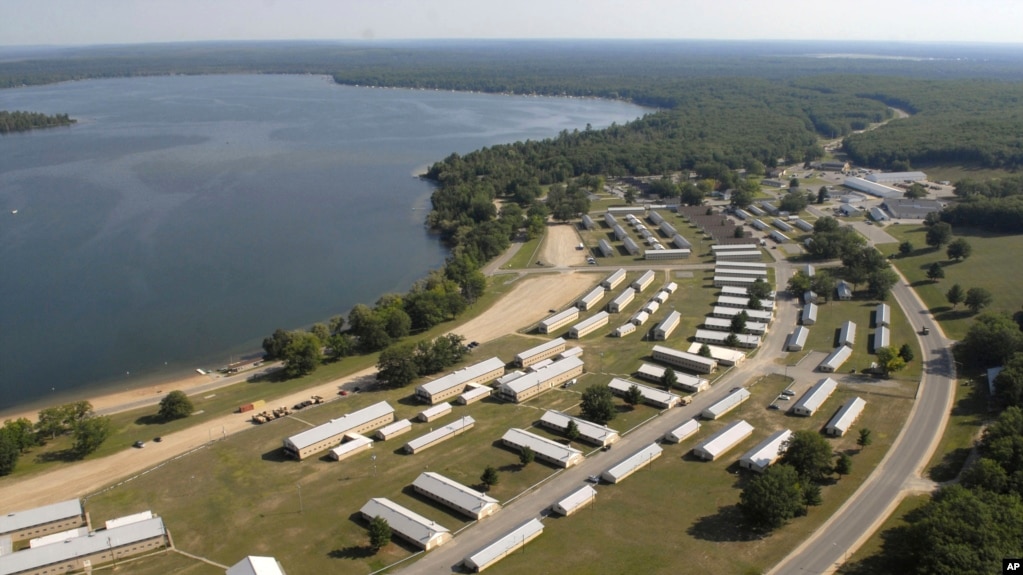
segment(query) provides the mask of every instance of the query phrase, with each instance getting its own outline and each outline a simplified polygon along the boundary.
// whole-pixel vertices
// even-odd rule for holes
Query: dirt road
[[[586,265],[585,258],[588,252],[576,249],[581,240],[573,224],[558,224],[547,226],[547,236],[544,241],[538,258],[545,266],[562,267]]]

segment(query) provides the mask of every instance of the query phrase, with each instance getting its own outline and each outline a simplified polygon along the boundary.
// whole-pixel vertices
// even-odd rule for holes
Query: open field
[[[944,249],[935,250],[927,246],[925,240],[926,228],[922,226],[889,225],[884,229],[901,241],[910,241],[916,249],[907,257],[897,256],[892,261],[905,276],[940,323],[949,339],[962,339],[969,327],[974,315],[962,305],[954,311],[945,298],[945,292],[957,282],[965,289],[980,287],[988,289],[993,295],[993,305],[986,311],[1003,311],[1011,314],[1019,310],[1023,304],[1023,268],[1019,264],[1019,254],[1023,253],[1023,235],[996,235],[973,229],[954,229],[955,237],[963,237],[972,245],[973,254],[962,262],[949,262]],[[926,278],[927,269],[935,262],[942,263],[946,277],[935,283]],[[897,253],[897,244],[879,246],[885,254]]]

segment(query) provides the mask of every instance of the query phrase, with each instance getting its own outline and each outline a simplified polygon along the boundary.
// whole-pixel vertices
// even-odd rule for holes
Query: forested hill
[[[70,125],[77,122],[66,114],[50,115],[20,111],[9,112],[9,111],[0,110],[0,134],[4,134],[31,130],[35,129]]]

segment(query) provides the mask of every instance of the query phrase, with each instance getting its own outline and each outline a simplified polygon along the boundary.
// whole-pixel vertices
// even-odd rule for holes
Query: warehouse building
[[[593,308],[598,302],[604,298],[606,292],[602,286],[597,286],[592,290],[576,302],[576,307],[582,311],[587,311]]]
[[[407,454],[416,454],[465,432],[473,428],[475,424],[475,420],[470,416],[464,416],[443,427],[431,431],[408,442],[403,448]]]
[[[813,415],[834,392],[837,388],[837,381],[829,377],[820,380],[804,394],[795,404],[792,409],[793,414],[809,417]]]
[[[553,315],[541,321],[537,330],[543,334],[550,334],[578,320],[579,316],[579,307],[572,307]]]
[[[681,320],[681,314],[677,311],[673,310],[663,321],[654,328],[654,339],[664,341],[679,327]]]
[[[598,247],[603,257],[612,257],[615,253],[613,248],[609,242],[605,239],[600,239],[598,242]]]
[[[907,172],[875,172],[867,175],[865,179],[871,182],[884,184],[891,183],[906,183],[926,181],[928,176],[923,172],[917,171],[911,171]]]
[[[431,422],[451,413],[452,407],[450,403],[439,403],[421,411],[416,418],[423,422]]]
[[[676,377],[676,387],[680,388],[686,391],[694,393],[709,389],[709,381],[703,378],[693,375],[673,370]],[[636,371],[636,376],[645,380],[660,384],[663,380],[664,374],[668,368],[647,363],[643,363]]]
[[[697,342],[723,346],[728,345],[727,341],[731,335],[735,335],[735,346],[746,349],[754,349],[760,346],[761,342],[761,337],[753,334],[732,334],[724,332],[704,329],[697,329],[693,339]]]
[[[714,420],[719,418],[736,408],[751,397],[750,393],[745,387],[740,387],[723,398],[705,409],[701,412],[701,416],[705,419]]]
[[[504,399],[518,403],[532,398],[569,380],[577,377],[583,373],[584,363],[577,357],[570,357],[558,361],[538,371],[524,375],[513,380],[500,384],[498,395]]]
[[[463,393],[470,384],[480,384],[492,381],[505,374],[505,363],[497,357],[493,357],[481,362],[464,368],[432,381],[416,387],[415,392],[416,398],[431,405],[446,402]]]
[[[282,442],[285,453],[300,460],[340,444],[345,434],[352,433],[365,434],[394,421],[394,408],[384,401],[346,415],[287,438]]]
[[[751,435],[755,428],[743,419],[727,426],[693,448],[693,454],[701,459],[712,461],[716,459],[733,448]]]
[[[328,452],[328,456],[335,461],[340,461],[353,456],[356,454],[370,449],[374,442],[371,438],[358,434],[346,434],[346,440],[340,445],[332,449]]]
[[[402,419],[377,430],[375,436],[379,439],[385,441],[409,431],[412,429],[412,424],[410,420],[406,419]]]
[[[651,270],[647,270],[641,277],[634,281],[631,285],[637,292],[642,292],[653,282],[656,276],[655,272]]]
[[[651,356],[655,361],[662,362],[677,368],[686,369],[698,373],[710,373],[717,368],[717,362],[710,358],[706,358],[698,355],[669,348],[663,346],[655,345],[652,350]]]
[[[813,303],[807,303],[803,308],[801,312],[801,323],[805,326],[811,326],[815,324],[818,316],[818,306]]]
[[[610,315],[606,312],[602,311],[595,314],[589,318],[578,323],[570,328],[568,337],[572,339],[579,339],[605,326],[609,323]]]
[[[536,459],[561,468],[568,468],[583,461],[584,457],[581,451],[522,429],[510,428],[502,437],[502,444],[520,453],[524,448],[529,447],[534,453]]]
[[[385,498],[372,498],[360,509],[360,513],[367,522],[379,517],[387,521],[392,533],[424,551],[429,551],[446,543],[452,539],[452,535],[448,529],[433,521]]]
[[[805,326],[797,326],[795,330],[790,335],[786,344],[786,351],[802,351],[806,343],[810,331]]]
[[[891,321],[891,307],[887,304],[882,303],[877,305],[875,312],[875,326],[879,326],[890,327]]]
[[[839,331],[838,344],[853,347],[855,344],[857,327],[855,323],[851,321],[845,321],[841,326]]]
[[[841,437],[847,432],[859,417],[866,404],[865,400],[859,397],[854,397],[846,402],[832,418],[825,427],[825,433],[830,436]]]
[[[656,443],[652,443],[601,474],[603,480],[613,484],[617,484],[637,471],[651,464],[653,460],[658,458],[663,454],[663,449]]]
[[[739,466],[746,469],[760,473],[765,472],[767,468],[778,460],[784,452],[785,444],[792,435],[791,430],[785,429],[772,434],[741,457],[739,461]]]
[[[534,518],[510,532],[491,544],[464,558],[462,564],[471,571],[478,573],[491,566],[520,548],[543,533],[543,525],[539,520]]]
[[[923,199],[893,198],[884,200],[882,206],[895,218],[904,219],[922,219],[926,218],[928,214],[940,211],[943,206],[938,200]]]
[[[471,386],[456,400],[463,405],[467,405],[483,399],[491,395],[493,391],[492,387],[481,385],[474,385],[476,386]]]
[[[618,269],[603,280],[600,285],[606,290],[610,290],[614,289],[624,281],[626,277],[626,271],[623,269]]]
[[[559,337],[524,351],[516,355],[513,362],[520,367],[527,367],[546,359],[554,357],[562,353],[566,349],[567,341],[563,338]]]
[[[625,307],[635,299],[636,292],[633,288],[629,287],[611,301],[608,305],[608,311],[611,313],[619,313]]]
[[[664,437],[664,441],[672,443],[681,443],[681,442],[697,433],[700,429],[701,425],[698,419],[694,418],[687,421],[680,426],[666,433]]]
[[[500,510],[501,506],[497,500],[471,488],[461,484],[435,472],[422,472],[412,484],[413,491],[476,520],[492,515]]]
[[[226,575],[285,575],[283,567],[274,557],[256,556],[248,556],[226,570]]]
[[[23,511],[11,512],[0,515],[0,538],[9,537],[12,543],[88,526],[87,519],[79,499],[71,499]]]
[[[873,196],[884,198],[900,198],[904,196],[904,192],[895,188],[861,178],[857,177],[849,177],[844,180],[843,185],[854,190],[864,192]]]
[[[648,404],[661,409],[669,409],[678,405],[681,399],[678,395],[642,384],[619,378],[613,378],[608,385],[614,395],[623,396],[628,393],[631,387],[635,386],[639,389],[644,403]]]
[[[852,353],[852,347],[842,345],[836,348],[824,359],[818,367],[819,370],[823,372],[835,372],[848,360]]]
[[[579,435],[579,439],[591,444],[602,447],[610,445],[619,440],[620,436],[618,431],[605,426],[594,423],[587,420],[569,415],[562,412],[547,409],[539,421],[541,426],[565,434],[571,422],[575,422]]]
[[[622,242],[624,247],[630,255],[639,255],[640,251],[641,251],[639,247],[631,237],[626,237]]]
[[[552,511],[564,516],[569,516],[594,501],[597,493],[595,489],[589,485],[584,485],[563,499],[557,502],[552,505]]]

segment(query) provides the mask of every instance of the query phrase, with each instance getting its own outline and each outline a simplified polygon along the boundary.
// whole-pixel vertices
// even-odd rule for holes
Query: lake
[[[406,291],[414,281],[443,264],[447,249],[423,227],[432,186],[412,175],[453,152],[465,153],[486,145],[555,136],[559,131],[631,121],[645,110],[622,102],[346,87],[319,76],[230,75],[94,80],[0,91],[0,109],[71,114],[77,126],[0,137],[0,410],[113,388],[122,389],[221,365],[257,350],[263,337],[280,327],[293,330],[344,312],[358,302],[372,304],[382,293]]]

